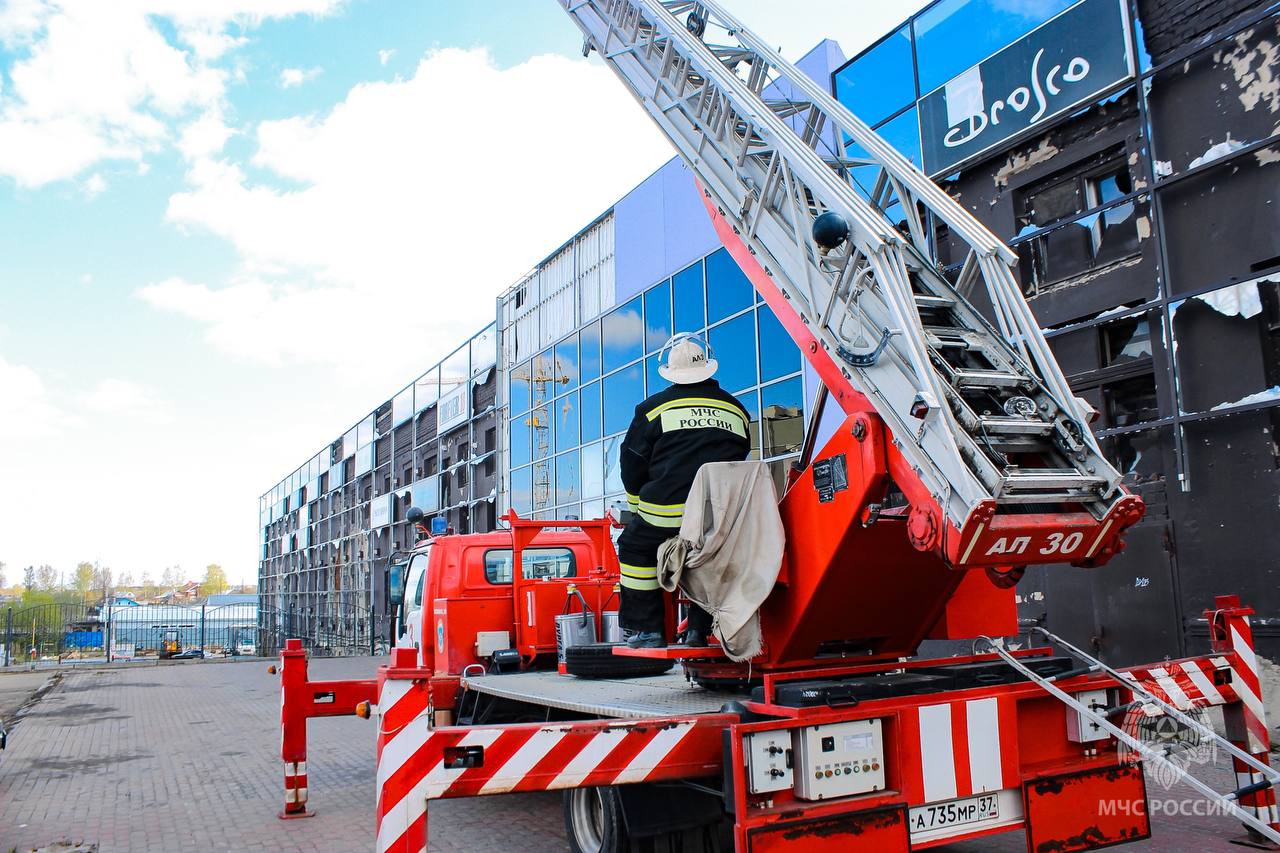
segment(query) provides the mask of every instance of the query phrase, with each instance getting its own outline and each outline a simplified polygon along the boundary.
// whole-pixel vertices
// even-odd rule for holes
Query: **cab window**
[[[565,578],[576,576],[576,564],[573,552],[570,548],[531,548],[522,550],[522,577],[528,579]],[[513,553],[511,549],[493,549],[486,552],[484,562],[486,580],[492,584],[505,584],[512,582],[512,571]]]
[[[407,582],[415,584],[410,593],[410,605],[415,608],[420,607],[422,603],[429,559],[429,554],[421,554],[414,557],[407,574]],[[416,583],[413,581],[416,572]]]

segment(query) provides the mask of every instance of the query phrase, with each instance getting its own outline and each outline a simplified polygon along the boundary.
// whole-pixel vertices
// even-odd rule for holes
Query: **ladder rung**
[[[1034,471],[1014,471],[1005,473],[1005,494],[1011,490],[1024,491],[1070,490],[1087,491],[1105,485],[1105,478],[1081,474],[1069,469],[1039,469]]]
[[[918,308],[929,309],[944,309],[954,307],[955,301],[947,297],[943,297],[921,294],[913,294]]]
[[[1039,420],[1032,420],[1015,417],[983,417],[979,419],[980,426],[985,432],[994,433],[1034,435],[1047,435],[1053,432],[1054,424]]]
[[[1002,371],[957,369],[953,373],[954,384],[958,387],[992,388],[999,387],[1017,387],[1026,384],[1029,380],[1021,375]]]

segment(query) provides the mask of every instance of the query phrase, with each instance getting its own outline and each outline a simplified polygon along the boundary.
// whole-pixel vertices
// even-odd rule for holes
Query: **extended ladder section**
[[[1280,834],[1274,825],[1262,819],[1252,810],[1241,806],[1242,801],[1251,795],[1280,785],[1280,773],[1145,687],[1139,679],[1111,667],[1043,628],[1035,628],[1036,632],[1068,652],[1081,663],[1079,667],[1053,676],[1041,676],[1011,654],[999,643],[985,637],[979,640],[1013,668],[1095,726],[1118,740],[1147,762],[1161,766],[1179,780],[1242,821],[1245,825],[1270,841],[1280,843]],[[1176,738],[1168,739],[1159,744],[1148,743],[1112,722],[1116,717],[1145,707],[1175,720],[1181,730],[1189,735],[1193,745],[1210,744],[1243,765],[1259,780],[1224,794],[1214,789],[1191,773],[1186,763],[1176,760],[1178,753],[1190,745]],[[1131,703],[1115,707],[1107,707],[1083,701],[1077,696],[1065,691],[1056,684],[1085,674],[1106,674],[1115,685],[1131,692],[1135,700]]]
[[[849,389],[865,397],[890,429],[901,452],[956,530],[982,502],[994,502],[1000,514],[1052,511],[1069,504],[1102,519],[1124,495],[1118,472],[1104,458],[1013,276],[1014,254],[956,202],[842,105],[714,2],[678,0],[558,0],[585,35],[585,49],[597,50],[672,142],[702,187],[786,300],[784,304],[815,337],[821,347],[806,353],[828,379],[842,376]],[[932,245],[942,224],[966,255],[949,277],[940,270]],[[967,297],[981,289],[990,305],[994,326],[978,313]]]

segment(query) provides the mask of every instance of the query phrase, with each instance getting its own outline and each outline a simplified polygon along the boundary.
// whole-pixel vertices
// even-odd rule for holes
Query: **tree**
[[[87,562],[79,562],[76,567],[73,582],[73,586],[77,593],[79,598],[83,601],[93,585],[95,569],[94,564]]]
[[[183,583],[181,565],[173,565],[165,568],[162,573],[161,582],[162,587],[170,590],[175,589]]]
[[[23,584],[25,591],[28,595],[33,592],[36,586],[35,571],[34,567],[29,565],[24,571],[24,577]]]
[[[149,571],[143,570],[141,574],[139,584],[141,588],[141,595],[145,598],[152,598],[157,595],[158,590],[151,577]]]
[[[131,571],[125,570],[118,579],[118,586],[122,588],[132,588],[134,585],[134,581]]]
[[[100,592],[103,600],[109,595],[114,585],[113,580],[113,572],[108,566],[101,566],[95,563],[94,568],[92,585],[93,589]]]
[[[35,571],[36,586],[42,590],[51,591],[59,586],[58,579],[58,575],[51,565],[45,564],[41,564]]]
[[[204,579],[201,585],[201,591],[205,596],[219,594],[225,591],[228,585],[225,571],[217,564],[208,564],[206,568]]]
[[[2,561],[0,561],[0,589],[3,589],[6,585],[5,566],[7,565]]]

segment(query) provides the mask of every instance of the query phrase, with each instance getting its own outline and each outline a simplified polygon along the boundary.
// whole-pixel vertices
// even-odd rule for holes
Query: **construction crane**
[[[1252,842],[1280,841],[1280,827],[1248,607],[1225,595],[1205,614],[1212,640],[1209,654],[1117,671],[1042,628],[1038,633],[1054,646],[1008,651],[996,638],[1019,633],[1012,585],[1029,564],[1102,565],[1122,548],[1122,534],[1143,512],[1088,430],[1089,408],[1072,394],[1013,277],[1014,254],[900,154],[715,2],[683,0],[557,0],[584,35],[584,52],[596,51],[670,140],[696,180],[719,238],[808,358],[845,420],[819,448],[815,412],[800,463],[779,506],[787,541],[779,580],[759,612],[765,650],[749,662],[730,662],[720,647],[644,649],[566,641],[569,631],[600,637],[618,573],[608,520],[531,522],[508,512],[509,530],[461,537],[434,534],[415,547],[409,635],[374,681],[310,682],[301,643],[291,640],[281,659],[285,818],[306,813],[305,719],[350,712],[378,716],[378,851],[424,849],[429,799],[563,789],[570,847],[581,853],[620,853],[639,840],[713,826],[731,829],[733,850],[745,851],[904,851],[1020,829],[1030,850],[1087,850],[1150,836],[1143,762],[1169,770],[1248,826]],[[1232,757],[1238,788],[1222,794],[1190,775],[1172,757],[1190,741],[1211,742]],[[933,246],[938,222],[968,250],[953,278],[938,267]],[[665,671],[678,659],[688,677],[723,694],[692,688],[681,675],[599,683],[565,676]],[[925,637],[972,640],[971,655],[930,660],[913,657]],[[1207,706],[1222,706],[1229,738],[1218,737],[1198,719]],[[1172,737],[1155,746],[1141,735],[1155,718],[1171,723]],[[545,560],[546,571],[524,575],[531,560]],[[506,547],[509,563],[485,556]]]

